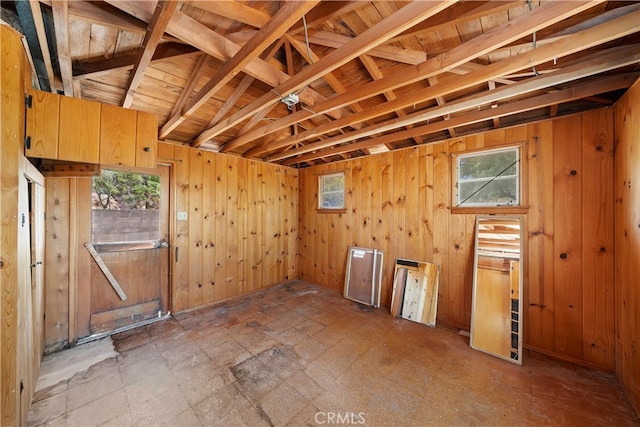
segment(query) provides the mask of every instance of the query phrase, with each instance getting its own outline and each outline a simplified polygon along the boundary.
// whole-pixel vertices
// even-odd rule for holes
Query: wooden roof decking
[[[640,3],[605,1],[318,1],[296,2],[258,1],[45,1],[30,0],[26,2],[2,2],[3,19],[11,21],[25,33],[42,86],[73,96],[155,113],[160,123],[159,138],[296,167],[438,140],[612,104],[640,74]],[[281,99],[293,92],[301,101],[289,110]]]

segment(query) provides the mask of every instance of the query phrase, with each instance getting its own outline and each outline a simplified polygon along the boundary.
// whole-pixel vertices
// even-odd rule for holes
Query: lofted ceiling
[[[159,139],[297,167],[350,158],[612,105],[640,75],[640,3],[633,1],[236,1],[69,1],[2,1],[2,18],[25,34],[40,89],[154,113],[159,121]]]

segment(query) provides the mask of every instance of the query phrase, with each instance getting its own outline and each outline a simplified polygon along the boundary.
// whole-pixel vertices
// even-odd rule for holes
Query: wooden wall
[[[629,90],[615,106],[616,151],[615,166],[615,270],[616,350],[616,372],[621,381],[629,399],[637,411],[640,415],[640,240],[640,79]]]
[[[169,162],[173,164],[174,198],[174,212],[187,212],[187,220],[175,220],[172,245],[172,251],[178,250],[178,262],[173,258],[172,312],[177,312],[219,301],[298,277],[299,273],[296,262],[298,201],[298,172],[294,169],[201,150],[161,143],[158,148],[160,162]]]
[[[0,120],[2,124],[0,135],[0,346],[0,425],[5,426],[24,425],[38,377],[42,352],[43,282],[43,264],[44,248],[42,241],[44,226],[44,178],[23,155],[24,129],[24,87],[30,77],[25,71],[27,66],[20,34],[0,23]]]
[[[475,214],[451,213],[451,153],[486,147],[495,147],[524,141],[525,172],[523,190],[529,206],[524,215],[527,235],[525,246],[524,342],[527,347],[589,365],[614,370],[613,233],[613,119],[611,110],[603,109],[582,114],[450,140],[437,144],[413,147],[388,153],[308,168],[300,171],[301,277],[335,289],[343,289],[347,249],[351,245],[382,249],[385,257],[382,304],[389,307],[394,259],[400,257],[438,263],[442,269],[438,306],[438,321],[455,327],[469,330],[471,311],[473,244]],[[317,208],[317,175],[338,170],[346,171],[346,214],[318,213]]]
[[[45,281],[45,310],[47,314],[45,321],[45,351],[49,353],[63,349],[78,338],[77,332],[82,336],[88,334],[88,325],[78,325],[78,311],[88,310],[88,304],[78,304],[78,293],[90,285],[90,257],[83,244],[91,241],[91,178],[48,177],[46,181],[46,221],[45,244],[46,248],[45,265],[46,270]]]
[[[172,205],[174,212],[170,242],[172,264],[171,309],[173,313],[206,305],[298,277],[296,258],[298,238],[298,170],[170,144],[159,143],[159,161],[172,165]],[[83,244],[91,239],[91,221],[90,202],[91,182],[90,178],[65,178],[47,177],[46,199],[47,217],[46,244],[46,300],[45,347],[47,352],[58,351],[89,332],[86,325],[78,323],[83,305],[76,302],[82,298],[82,277],[89,277],[86,269],[92,263]],[[187,212],[187,220],[177,220],[177,212]]]

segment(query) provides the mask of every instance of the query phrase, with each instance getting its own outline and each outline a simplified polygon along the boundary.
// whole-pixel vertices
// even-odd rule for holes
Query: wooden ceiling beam
[[[363,6],[363,2],[359,1],[329,1],[327,2],[323,2],[311,11],[306,17],[307,28],[310,29],[342,16],[353,10]],[[304,31],[304,27],[302,22],[298,22],[293,26],[289,32],[289,34],[296,34]]]
[[[138,53],[138,57],[130,76],[122,105],[124,108],[128,108],[132,105],[135,93],[142,79],[147,68],[151,62],[154,53],[162,37],[167,26],[179,3],[177,0],[169,0],[167,1],[159,1],[149,24],[142,43],[142,50]]]
[[[286,155],[268,156],[269,161],[275,161],[295,155],[351,141],[378,133],[391,131],[410,124],[414,124],[450,114],[485,105],[546,88],[640,62],[640,45],[628,45],[590,56],[588,60],[565,68],[554,73],[537,76],[520,82],[459,100],[442,106],[411,114],[401,119],[395,119],[384,122],[355,131],[343,136],[334,137],[320,143],[307,144],[304,148],[291,151]],[[286,143],[296,142],[289,138]]]
[[[498,117],[502,117],[572,101],[586,97],[630,87],[640,75],[638,72],[629,74],[612,76],[601,78],[569,88],[530,98],[500,105],[495,108],[471,111],[451,118],[448,123],[441,121],[401,131],[375,138],[344,145],[325,148],[296,157],[292,157],[281,163],[284,165],[291,165],[311,161],[319,157],[323,157],[365,149],[381,144],[387,144],[420,135],[426,135],[445,130],[449,125],[464,126]]]
[[[206,140],[232,127],[266,106],[279,102],[282,97],[302,88],[319,77],[332,71],[371,49],[383,43],[388,39],[432,15],[450,6],[455,2],[447,0],[435,2],[415,2],[407,5],[394,14],[371,27],[347,44],[333,51],[319,61],[302,70],[297,74],[247,106],[218,125],[204,132],[196,140],[202,139]],[[226,151],[234,148],[234,144],[225,144],[221,150]]]
[[[435,97],[436,103],[440,106],[446,105],[446,101],[443,95]],[[427,80],[430,85],[434,85],[438,84],[438,78],[437,76],[434,76],[427,78]],[[455,137],[456,133],[454,128],[448,128],[448,131],[451,137]],[[448,117],[445,117],[444,120],[448,120]]]
[[[103,74],[121,70],[132,69],[138,57],[139,53],[133,53],[118,56],[108,59],[98,61],[86,62],[74,62],[73,67],[73,72],[74,80],[92,78],[96,77]],[[151,63],[157,62],[169,59],[175,59],[181,56],[188,55],[193,55],[200,51],[195,47],[185,44],[169,42],[159,45],[153,55]]]
[[[359,58],[362,63],[367,71],[374,81],[383,79],[384,77],[382,73],[372,57],[368,55],[361,55]],[[387,91],[383,93],[383,95],[387,101],[393,101],[398,98],[393,91]],[[399,117],[403,117],[407,115],[404,110],[397,110],[393,112]],[[416,144],[420,144],[421,142],[419,138],[415,136],[414,141]]]
[[[64,95],[74,97],[73,82],[72,65],[70,49],[69,18],[69,0],[61,0],[52,2],[52,8],[55,31],[57,49],[57,53],[64,93]]]
[[[181,12],[176,12],[166,29],[168,33],[186,43],[190,44],[220,61],[226,62],[240,50],[240,46],[212,30],[203,24]],[[243,71],[270,86],[274,87],[280,84],[288,78],[287,74],[264,61],[256,57],[246,65]],[[109,4],[129,14],[146,21],[150,20],[153,13],[153,3],[144,1],[105,0]],[[311,88],[300,94],[300,99],[308,105],[314,105],[327,99]],[[327,113],[337,119],[347,112],[346,110],[336,110]]]
[[[191,0],[186,0],[184,3],[215,14],[225,18],[255,27],[260,28],[268,23],[271,18],[269,14],[235,0],[229,1],[213,1]]]
[[[241,134],[250,130],[258,123],[263,120],[265,116],[271,112],[273,108],[265,108],[257,114],[251,119],[239,130],[238,134]],[[278,42],[273,44],[271,48],[262,55],[262,59],[267,60],[271,59],[276,53],[285,43],[281,38]],[[206,128],[208,128],[216,124],[226,113],[222,107],[208,124]],[[235,100],[231,106],[232,108],[235,104]],[[247,90],[243,89],[241,94]],[[241,86],[245,79],[244,78],[240,86]],[[246,76],[253,80],[250,76]],[[225,100],[225,105],[228,103]],[[223,110],[222,114],[219,113]],[[233,96],[235,94],[235,90]]]
[[[435,58],[429,59],[423,63],[354,89],[343,95],[337,96],[313,107],[313,111],[301,111],[289,117],[278,120],[260,128],[262,135],[278,130],[287,125],[290,120],[302,120],[314,114],[321,114],[333,108],[340,107],[351,101],[364,99],[439,74],[456,67],[547,25],[551,25],[573,13],[577,13],[594,4],[590,2],[550,2],[528,14],[526,18],[522,16],[477,37]],[[625,18],[619,18],[601,26],[559,40],[549,45],[485,66],[451,81],[415,91],[400,99],[386,103],[362,113],[357,113],[319,127],[313,133],[303,132],[295,138],[302,139],[317,136],[318,132],[330,132],[357,121],[363,121],[422,102],[488,81],[521,69],[581,50],[585,39],[592,45],[603,43],[602,39],[611,40],[632,31],[634,16],[624,20],[625,25],[621,27],[615,24]],[[260,148],[260,153],[254,151],[250,155],[257,155],[280,148],[280,141],[276,141]],[[256,136],[250,133],[231,142],[237,144],[244,143]],[[282,140],[282,147],[291,144],[290,140]]]
[[[160,131],[160,139],[165,138],[179,125],[203,105],[241,71],[247,66],[249,62],[256,58],[275,41],[279,38],[297,21],[317,4],[319,0],[299,2],[287,2],[277,12],[238,52],[225,63],[218,71],[200,90],[195,96],[190,99],[180,113],[172,116],[162,127]],[[196,139],[192,145],[196,147],[208,139]]]
[[[321,59],[313,50],[309,48],[308,53],[306,44],[286,34],[285,33],[285,38],[294,49],[305,59],[308,64],[313,64]],[[330,72],[320,77],[325,80],[330,87],[338,94],[342,94],[347,92],[347,88]],[[357,112],[363,111],[363,108],[357,103],[347,105]]]
[[[515,1],[480,1],[462,2],[415,26],[390,40],[391,43],[402,41],[412,37],[420,38],[420,35],[427,32],[435,32],[443,28],[449,27],[489,15],[505,11],[517,6],[527,4],[526,0],[517,0]]]
[[[204,72],[212,59],[210,56],[205,53],[201,53],[196,64],[190,74],[190,77],[180,95],[170,114],[172,116],[179,113],[195,89],[198,82],[203,76]]]
[[[42,50],[41,31],[44,32],[44,24],[38,2],[35,9],[31,3],[23,0],[15,2],[15,6],[19,23],[19,27],[24,36],[23,41],[28,52],[27,57],[35,75],[37,80],[37,89],[44,91],[52,91],[53,77],[54,79],[52,68],[50,75],[45,64],[45,59],[47,59]],[[46,44],[46,34],[43,42]],[[39,17],[39,23],[35,22]],[[38,24],[41,24],[39,31]]]
[[[424,62],[427,58],[426,53],[422,51],[407,49],[392,45],[387,44],[378,46],[367,51],[368,55],[379,58],[412,65],[416,65]],[[353,37],[346,36],[339,34],[326,31],[315,31],[309,35],[309,42],[312,44],[338,49],[352,41]],[[302,36],[295,36],[299,39],[302,39]]]

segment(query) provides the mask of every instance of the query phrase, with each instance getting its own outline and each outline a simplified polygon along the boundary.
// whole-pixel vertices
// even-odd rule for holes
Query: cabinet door
[[[136,147],[135,166],[143,168],[156,168],[157,137],[158,131],[157,119],[154,114],[138,111],[137,116],[136,143]]]
[[[59,146],[58,153],[58,159],[63,160],[86,163],[99,163],[100,123],[100,115],[101,107],[99,103],[68,97],[61,97],[60,102],[60,123],[58,133]]]
[[[25,151],[26,156],[51,159],[57,159],[58,151],[59,97],[61,96],[51,93],[29,89],[28,94],[32,96],[32,107],[27,109],[27,125],[26,136],[30,138],[30,143]]]
[[[112,165],[135,166],[136,148],[135,150],[136,128],[136,121],[137,115],[135,110],[130,110],[115,106],[103,104],[101,108],[100,141],[100,147],[99,164]]]

